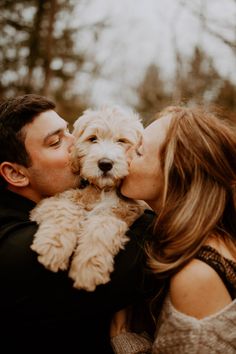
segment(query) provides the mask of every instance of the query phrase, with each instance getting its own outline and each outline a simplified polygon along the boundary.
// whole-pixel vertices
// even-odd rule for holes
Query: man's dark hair
[[[50,100],[45,97],[33,94],[28,94],[5,100],[0,104],[0,163],[5,161],[18,163],[26,167],[30,166],[31,160],[25,148],[25,137],[23,129],[27,124],[32,122],[39,114],[55,108],[55,104]]]

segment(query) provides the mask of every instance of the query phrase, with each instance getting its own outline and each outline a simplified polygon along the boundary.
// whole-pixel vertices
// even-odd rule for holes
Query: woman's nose
[[[67,135],[69,144],[68,148],[70,153],[71,153],[72,149],[73,148],[75,143],[75,139],[74,135],[70,134],[72,133],[67,133],[69,134]]]
[[[126,155],[128,164],[129,166],[132,160],[134,151],[134,147],[131,147],[127,150]]]

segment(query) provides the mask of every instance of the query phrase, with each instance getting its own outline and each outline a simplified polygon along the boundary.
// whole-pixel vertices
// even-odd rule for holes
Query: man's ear
[[[25,167],[16,163],[7,162],[3,162],[0,166],[0,172],[1,176],[5,179],[7,183],[13,186],[18,187],[26,187],[29,183],[29,179],[27,175]]]

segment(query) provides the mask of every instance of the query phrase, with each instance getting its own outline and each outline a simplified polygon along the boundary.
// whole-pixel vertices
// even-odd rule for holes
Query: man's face
[[[51,196],[57,193],[76,186],[78,181],[78,177],[72,173],[70,163],[70,151],[75,139],[69,132],[67,128],[67,122],[62,119],[55,111],[51,110],[40,114],[34,120],[34,121],[26,125],[23,131],[25,134],[25,147],[31,159],[31,166],[26,169],[29,180],[29,187],[33,195],[33,199],[37,202],[42,198]]]

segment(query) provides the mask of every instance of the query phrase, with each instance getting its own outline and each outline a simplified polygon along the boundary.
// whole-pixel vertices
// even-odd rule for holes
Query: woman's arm
[[[146,332],[138,333],[131,332],[130,327],[130,321],[131,309],[127,308],[117,312],[114,316],[112,320],[110,330],[111,342],[113,349],[116,354],[150,354],[152,351],[152,341]]]
[[[187,264],[184,268],[171,278],[170,285],[170,296],[173,306],[179,311],[187,315],[200,319],[218,312],[233,301],[232,300],[225,286],[216,271],[208,265],[200,260],[194,259]]]

